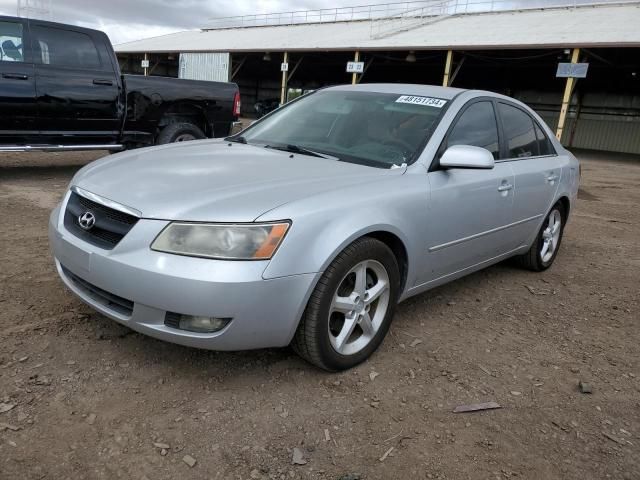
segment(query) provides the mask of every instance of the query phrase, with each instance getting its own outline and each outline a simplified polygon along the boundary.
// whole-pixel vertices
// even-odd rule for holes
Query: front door
[[[442,282],[473,267],[493,259],[510,250],[513,241],[509,225],[512,221],[514,193],[514,174],[510,162],[497,162],[493,169],[463,169],[455,168],[443,169],[434,165],[428,175],[430,194],[427,225],[428,235],[424,268],[420,284]],[[440,151],[454,145],[469,145],[487,148],[498,160],[500,155],[500,143],[493,101],[488,100],[471,101],[460,114],[444,141]]]
[[[36,140],[37,133],[35,123],[37,114],[36,101],[34,68],[31,57],[28,40],[28,32],[26,22],[18,20],[8,20],[0,19],[0,144],[25,145]]]
[[[429,241],[427,248],[425,277],[423,282],[441,279],[497,257],[512,249],[512,241],[508,226],[512,221],[514,175],[510,163],[498,163],[492,170],[453,169],[430,172],[429,177],[431,197],[428,219]]]
[[[114,68],[104,50],[104,45],[85,32],[49,26],[32,21],[30,27],[36,73],[36,88],[40,130],[47,143],[58,143],[63,144],[112,143],[118,138],[120,126],[119,103],[119,83]]]

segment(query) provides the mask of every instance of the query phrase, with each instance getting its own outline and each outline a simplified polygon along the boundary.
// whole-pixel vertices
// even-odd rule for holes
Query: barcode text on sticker
[[[448,102],[445,100],[436,98],[428,97],[416,96],[404,95],[399,97],[396,101],[396,103],[403,103],[419,105],[435,107],[436,108],[441,108]]]

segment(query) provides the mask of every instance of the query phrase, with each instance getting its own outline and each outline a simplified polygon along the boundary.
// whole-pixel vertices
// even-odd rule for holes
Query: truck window
[[[23,27],[22,23],[14,22],[0,21],[0,61],[5,62],[23,62]]]
[[[49,65],[73,68],[90,69],[100,69],[101,63],[97,48],[90,36],[80,32],[55,28],[39,26],[35,26],[31,29],[32,33],[35,63]]]

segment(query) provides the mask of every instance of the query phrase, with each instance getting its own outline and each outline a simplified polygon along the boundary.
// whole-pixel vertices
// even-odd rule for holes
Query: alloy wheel
[[[353,355],[367,346],[375,336],[383,322],[389,306],[390,294],[390,282],[388,273],[382,264],[374,260],[365,260],[355,265],[340,282],[333,297],[329,312],[328,326],[330,342],[335,351],[343,355]]]
[[[559,243],[562,224],[562,215],[558,209],[554,209],[548,216],[546,227],[542,233],[542,244],[540,252],[540,257],[543,263],[548,263],[553,257],[557,249]]]

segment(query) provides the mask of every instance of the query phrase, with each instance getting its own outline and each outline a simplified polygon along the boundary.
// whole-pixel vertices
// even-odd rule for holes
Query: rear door
[[[540,223],[551,207],[559,185],[562,173],[562,163],[548,137],[534,118],[520,106],[500,100],[497,104],[505,141],[505,157],[511,164],[515,175],[514,224],[515,242],[513,248],[531,243],[533,236],[538,230]]]
[[[119,136],[121,116],[119,109],[119,80],[110,59],[105,42],[94,32],[87,30],[74,30],[32,21],[30,27],[36,73],[36,92],[41,134],[47,139],[47,143],[74,144],[95,144],[114,143]]]
[[[511,243],[508,225],[512,222],[514,191],[514,176],[510,163],[497,161],[493,169],[466,169],[456,168],[442,169],[436,166],[428,175],[430,186],[430,196],[428,220],[429,239],[421,283],[444,281],[451,276],[508,252]],[[469,145],[482,147],[490,151],[498,161],[500,157],[499,131],[492,99],[479,99],[467,104],[454,122],[440,149],[440,153],[454,145]]]
[[[37,114],[34,71],[28,37],[28,26],[25,20],[13,19],[6,19],[0,18],[0,142],[4,144],[16,144],[23,145],[36,141],[37,133],[35,123]]]

